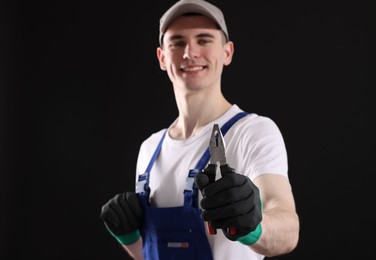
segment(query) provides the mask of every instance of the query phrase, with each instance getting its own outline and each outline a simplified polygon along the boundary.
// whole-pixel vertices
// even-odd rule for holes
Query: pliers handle
[[[221,175],[234,172],[234,169],[227,164],[225,155],[226,151],[225,144],[222,133],[220,129],[218,124],[214,124],[209,144],[210,157],[208,166],[202,172],[207,175],[209,180],[208,186],[215,181],[216,177],[216,173],[219,165]],[[211,226],[209,221],[208,223],[208,230],[209,234],[213,235],[217,233],[216,229]],[[236,233],[236,228],[230,228],[226,231],[232,235]]]

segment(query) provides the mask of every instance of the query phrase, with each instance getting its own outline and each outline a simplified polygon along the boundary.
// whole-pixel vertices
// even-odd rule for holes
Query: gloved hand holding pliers
[[[249,245],[253,244],[260,238],[262,231],[261,227],[262,213],[262,204],[258,188],[247,176],[237,173],[227,164],[225,154],[225,146],[222,134],[218,124],[214,124],[212,133],[209,144],[210,156],[209,164],[203,171],[196,174],[195,179],[195,183],[202,193],[203,197],[200,203],[203,210],[202,215],[203,220],[208,222],[208,230],[210,234],[216,234],[216,229],[221,229],[226,237],[233,241],[238,241],[244,244]],[[222,178],[215,180],[218,163]]]

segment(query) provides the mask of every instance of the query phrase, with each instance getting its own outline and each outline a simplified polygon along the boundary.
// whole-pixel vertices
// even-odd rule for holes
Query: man
[[[234,52],[234,44],[230,39],[222,11],[215,6],[203,0],[182,0],[175,3],[160,19],[160,45],[157,49],[157,55],[161,69],[166,71],[172,83],[179,115],[167,128],[154,133],[142,143],[137,161],[136,192],[126,192],[115,196],[103,206],[101,216],[108,230],[134,259],[262,259],[266,256],[274,256],[289,253],[297,246],[299,235],[299,221],[287,172],[287,154],[282,136],[278,128],[271,119],[252,113],[245,112],[235,104],[231,104],[224,96],[221,89],[221,77],[224,67],[231,63]],[[216,180],[210,184],[205,172],[208,159],[205,154],[214,124],[227,127],[225,136],[227,164],[232,167],[216,173]],[[217,230],[214,234],[208,232],[209,228]]]

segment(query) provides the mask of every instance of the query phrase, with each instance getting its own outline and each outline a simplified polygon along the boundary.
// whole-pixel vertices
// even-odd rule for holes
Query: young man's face
[[[157,53],[161,69],[166,70],[175,87],[181,87],[187,90],[195,90],[211,86],[220,85],[220,78],[224,66],[230,64],[233,53],[233,46],[232,42],[225,42],[225,38],[223,32],[217,29],[215,22],[205,16],[198,16],[181,16],[171,23],[164,35],[163,40],[163,47],[157,49]]]

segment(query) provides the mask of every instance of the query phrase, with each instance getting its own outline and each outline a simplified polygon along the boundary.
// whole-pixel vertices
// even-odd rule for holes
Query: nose
[[[197,49],[191,44],[187,44],[185,47],[183,57],[183,59],[190,59],[198,57]]]

